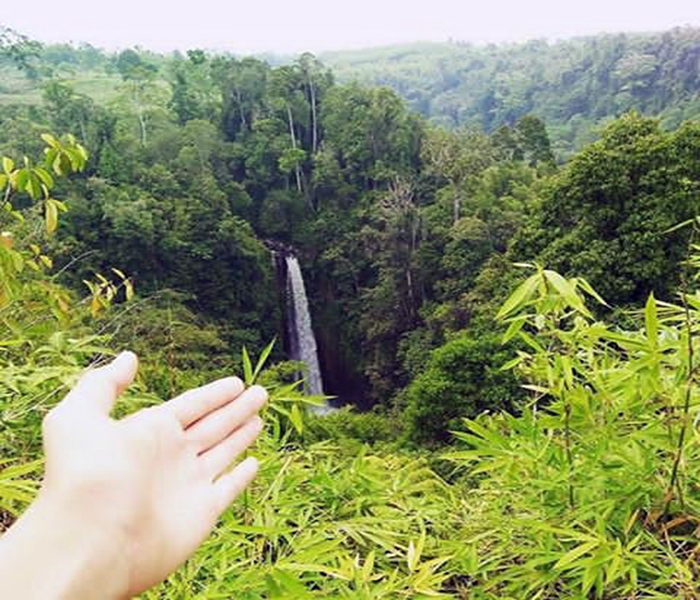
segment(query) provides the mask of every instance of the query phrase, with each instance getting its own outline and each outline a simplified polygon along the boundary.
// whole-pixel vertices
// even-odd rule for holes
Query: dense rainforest
[[[40,472],[40,420],[82,368],[122,347],[132,348],[144,359],[139,381],[120,408],[123,414],[233,370],[270,387],[269,427],[260,443],[261,475],[248,501],[231,509],[213,537],[186,567],[144,598],[698,598],[698,444],[695,340],[700,322],[700,296],[696,291],[700,202],[699,33],[695,30],[480,48],[457,44],[336,54],[322,61],[308,53],[292,60],[217,55],[198,50],[164,56],[136,48],[110,54],[87,45],[42,45],[0,27],[0,526],[9,524],[34,493]],[[323,398],[304,396],[297,380],[307,367],[290,359],[289,303],[273,253],[296,255],[301,265],[325,392],[339,409],[322,417],[303,410]]]
[[[455,41],[443,44],[421,44],[323,54],[322,58],[336,73],[340,81],[355,80],[364,83],[391,87],[407,100],[410,107],[439,124],[450,127],[475,126],[489,132],[531,113],[545,120],[557,155],[567,157],[595,139],[604,123],[633,108],[659,117],[665,127],[675,128],[686,119],[697,119],[700,114],[700,86],[697,75],[700,31],[690,26],[659,33],[639,34],[607,34],[553,42],[534,40],[526,43],[480,46]]]

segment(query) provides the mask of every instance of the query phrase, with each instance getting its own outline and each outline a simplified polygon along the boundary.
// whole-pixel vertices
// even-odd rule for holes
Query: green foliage
[[[502,370],[503,365],[508,361],[512,354],[500,346],[498,336],[485,334],[474,337],[467,334],[451,340],[431,353],[425,370],[414,379],[406,390],[407,405],[404,416],[407,438],[414,442],[421,443],[445,442],[451,438],[450,430],[456,427],[460,419],[475,416],[485,411],[511,410],[517,406],[520,395],[517,382],[511,373]]]
[[[322,56],[342,81],[357,81],[364,84],[388,86],[400,93],[413,109],[440,125],[453,128],[471,126],[495,133],[502,126],[510,127],[527,115],[535,115],[548,123],[555,153],[566,158],[595,139],[595,129],[617,115],[635,109],[661,117],[670,127],[676,127],[684,120],[700,117],[700,90],[695,72],[700,30],[691,26],[658,33],[638,34],[605,34],[555,42],[540,40],[482,47],[463,42],[415,44],[374,49],[328,53]]]
[[[699,447],[692,400],[697,392],[693,357],[700,303],[697,292],[680,297],[686,308],[648,299],[640,330],[624,331],[594,320],[585,303],[587,297],[602,301],[584,279],[566,280],[555,272],[539,269],[508,298],[499,315],[511,323],[507,337],[519,335],[526,347],[512,363],[527,379],[533,398],[521,417],[484,415],[464,422],[465,430],[456,434],[466,447],[449,454],[449,458],[483,478],[478,490],[492,503],[472,524],[472,534],[480,539],[481,581],[486,590],[515,597],[693,597],[694,537],[692,524],[699,508],[695,470],[687,467],[698,460]]]
[[[120,416],[220,376],[238,373],[271,389],[265,432],[256,452],[262,460],[262,476],[195,559],[147,598],[221,597],[268,598],[693,598],[696,565],[697,481],[690,466],[698,457],[694,358],[700,297],[684,290],[678,307],[669,303],[683,278],[677,272],[698,207],[698,127],[691,122],[668,134],[657,123],[632,113],[609,125],[602,136],[558,172],[551,153],[581,142],[592,118],[603,117],[612,105],[628,108],[630,95],[655,111],[665,109],[652,89],[669,74],[653,68],[654,42],[641,53],[639,39],[612,37],[561,44],[481,50],[449,46],[470,57],[464,75],[474,85],[432,106],[418,93],[421,110],[450,113],[455,123],[480,123],[494,133],[433,127],[411,112],[391,89],[335,84],[329,71],[308,53],[285,66],[196,52],[165,57],[134,49],[112,57],[86,47],[47,46],[36,60],[55,75],[29,105],[4,107],[0,114],[0,147],[9,158],[0,168],[4,205],[0,220],[0,523],[5,527],[30,499],[40,475],[39,421],[81,370],[121,347],[135,348],[144,360],[138,382],[120,405]],[[341,410],[319,419],[304,411],[321,399],[304,397],[296,380],[301,364],[284,362],[284,343],[267,345],[283,328],[284,296],[267,247],[294,248],[302,264],[328,392],[372,411]],[[592,53],[601,64],[616,64],[601,99],[591,96],[589,76],[576,69]],[[692,56],[693,32],[667,34],[668,61]],[[587,280],[609,301],[646,307],[637,313],[615,313],[614,325],[595,320],[608,309]],[[550,71],[537,68],[538,94],[530,94],[527,66],[544,52],[557,58]],[[48,138],[44,162],[21,158],[41,154],[40,134],[51,128],[81,137]],[[459,429],[449,468],[429,448],[452,440]],[[695,86],[680,66],[677,74],[691,107]],[[86,78],[99,78],[100,93],[84,94]],[[495,58],[519,67],[493,72]],[[493,330],[495,313],[504,325],[503,338]],[[663,233],[683,219],[682,231]]]
[[[260,444],[261,472],[251,494],[254,508],[246,514],[242,505],[235,507],[193,560],[158,590],[145,594],[143,598],[234,595],[241,598],[419,598],[440,597],[451,572],[443,568],[451,554],[443,543],[452,523],[442,510],[459,504],[444,483],[432,473],[421,460],[381,455],[344,456],[328,442],[279,453],[269,440]]]
[[[27,37],[3,25],[0,25],[0,67],[5,62],[9,62],[15,66],[25,74],[29,79],[36,79],[40,76],[35,62],[39,55],[41,50],[41,45],[37,42],[31,40]]]
[[[22,160],[22,166],[17,166],[11,157],[2,157],[2,171],[0,175],[0,209],[8,215],[0,215],[0,225],[4,224],[4,220],[8,216],[22,222],[24,216],[13,207],[13,196],[25,194],[32,201],[42,204],[45,217],[45,227],[48,234],[54,233],[58,225],[58,212],[67,210],[65,204],[52,197],[52,191],[55,185],[54,176],[62,176],[83,170],[87,159],[87,153],[72,135],[68,135],[65,141],[58,140],[49,134],[43,134],[42,138],[46,144],[44,160],[35,164],[25,155]]]
[[[40,465],[40,461],[31,462],[23,464],[7,464],[11,461],[0,461],[0,515],[3,511],[14,518],[20,512],[17,508],[26,506],[35,496],[38,486],[36,480],[30,477],[35,474]]]
[[[666,236],[663,232],[679,222],[694,216],[700,209],[698,201],[698,176],[700,172],[700,128],[690,122],[674,133],[663,133],[656,121],[631,113],[606,127],[601,140],[589,146],[551,181],[532,220],[521,233],[512,248],[512,257],[535,258],[566,274],[584,275],[612,304],[641,303],[652,290],[660,297],[667,297],[678,283],[674,267],[683,258],[686,248],[683,238]]]
[[[372,445],[394,442],[401,436],[403,423],[399,416],[389,413],[384,413],[377,410],[362,412],[356,412],[350,407],[344,407],[323,416],[311,419],[308,425],[308,434],[303,438],[307,442],[326,440],[333,440],[339,443],[368,444]]]

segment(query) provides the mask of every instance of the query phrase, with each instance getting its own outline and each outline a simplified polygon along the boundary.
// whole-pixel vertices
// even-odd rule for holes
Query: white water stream
[[[307,372],[305,374],[305,394],[310,395],[323,395],[323,385],[318,356],[316,340],[313,331],[309,307],[302,274],[297,258],[291,255],[285,256],[287,272],[287,278],[286,282],[288,299],[289,313],[288,324],[291,343],[291,359],[305,362]],[[316,411],[323,413],[328,410],[320,407]]]

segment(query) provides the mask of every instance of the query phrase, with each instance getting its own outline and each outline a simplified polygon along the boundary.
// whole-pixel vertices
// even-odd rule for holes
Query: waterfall
[[[297,258],[287,253],[285,257],[287,275],[286,280],[288,315],[288,324],[290,343],[291,359],[305,362],[307,371],[305,381],[305,392],[309,395],[323,395],[323,384],[319,364],[316,341],[313,331],[309,307],[302,274]],[[322,407],[316,412],[327,412]]]

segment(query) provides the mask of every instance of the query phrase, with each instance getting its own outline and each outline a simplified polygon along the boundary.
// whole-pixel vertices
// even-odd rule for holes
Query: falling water
[[[310,395],[323,395],[323,384],[319,364],[316,341],[314,336],[306,293],[303,278],[297,258],[288,254],[285,258],[287,270],[287,287],[289,314],[288,324],[292,359],[305,362],[307,373],[305,381],[305,392]],[[326,412],[322,408],[319,412]]]

